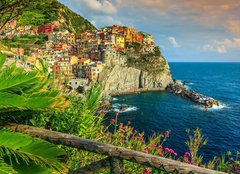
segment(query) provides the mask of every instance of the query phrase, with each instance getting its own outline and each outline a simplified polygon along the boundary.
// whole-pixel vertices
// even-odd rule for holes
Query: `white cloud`
[[[228,52],[228,49],[239,48],[240,48],[240,38],[235,38],[231,39],[217,40],[212,41],[210,44],[205,44],[203,47],[203,51],[207,52],[211,51],[209,52],[216,52],[220,54],[223,54]]]
[[[88,7],[91,12],[103,14],[113,14],[117,13],[118,10],[117,9],[109,0],[97,1],[99,0],[83,0],[83,3]],[[81,5],[83,5],[82,3]]]
[[[179,48],[181,46],[179,44],[174,37],[168,37],[168,40],[173,47],[175,48]]]

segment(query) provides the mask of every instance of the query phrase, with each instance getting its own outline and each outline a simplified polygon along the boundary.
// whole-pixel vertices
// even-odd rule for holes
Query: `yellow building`
[[[125,48],[125,38],[122,36],[116,36],[116,46],[121,48]]]
[[[68,38],[68,43],[70,43],[74,44],[75,42],[75,35],[73,34],[68,34],[67,40]]]

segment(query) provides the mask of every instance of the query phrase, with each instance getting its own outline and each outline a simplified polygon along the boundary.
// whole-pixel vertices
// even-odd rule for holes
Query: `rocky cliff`
[[[148,61],[138,58],[138,61],[135,61],[134,65],[127,62],[123,65],[106,66],[101,74],[100,78],[100,82],[101,82],[106,94],[114,95],[112,94],[120,94],[131,93],[141,91],[158,91],[165,90],[168,85],[172,83],[172,79],[169,67],[166,61],[163,57],[159,57]],[[145,62],[143,65],[141,61]]]

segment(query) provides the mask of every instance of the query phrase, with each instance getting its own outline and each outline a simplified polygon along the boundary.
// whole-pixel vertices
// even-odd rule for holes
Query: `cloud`
[[[203,47],[203,51],[207,52],[211,51],[209,52],[216,52],[220,54],[223,54],[228,52],[228,49],[240,49],[240,38],[234,38],[232,39],[216,40],[213,41],[209,44],[205,44]]]
[[[117,9],[109,0],[105,0],[101,1],[97,0],[74,0],[77,1],[80,3],[82,1],[81,5],[86,6],[91,12],[92,14],[92,12],[98,14],[113,14],[117,13],[118,10]]]
[[[173,47],[175,48],[179,48],[180,46],[177,42],[175,38],[173,37],[168,37],[168,40]]]

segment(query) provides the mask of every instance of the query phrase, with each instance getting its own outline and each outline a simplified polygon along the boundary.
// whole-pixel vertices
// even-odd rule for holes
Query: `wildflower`
[[[118,124],[121,126],[119,127],[123,127],[123,123]]]
[[[161,150],[162,150],[162,146],[158,146],[158,149]]]
[[[173,155],[176,157],[178,154],[174,152]]]
[[[131,139],[135,139],[135,135],[134,137],[133,135]]]
[[[126,143],[126,140],[122,140],[122,143]]]
[[[142,141],[143,140],[142,137],[138,137],[138,140]]]
[[[121,129],[121,133],[125,133],[125,130],[123,129]]]
[[[146,168],[144,172],[144,174],[151,174],[151,169],[150,168]]]
[[[169,148],[165,148],[165,151],[169,153],[170,151],[170,149]]]
[[[184,157],[190,157],[191,156],[189,152],[185,152]]]
[[[128,121],[127,125],[130,125],[131,123],[132,122]]]
[[[138,133],[137,132],[137,130],[134,130],[134,134]]]
[[[169,137],[170,133],[169,129],[168,131],[165,132],[165,136],[168,137]]]
[[[105,114],[106,112],[106,110],[100,110],[101,115],[102,114]]]
[[[144,140],[142,140],[142,144],[146,144]]]
[[[193,163],[193,165],[198,166],[198,164],[197,163]]]
[[[148,154],[148,151],[146,150],[142,151],[146,154]]]
[[[147,146],[148,151],[151,151],[153,149],[149,146]]]
[[[110,122],[112,124],[116,123],[115,122],[115,119],[111,119]]]
[[[159,156],[163,156],[163,153],[161,152],[158,153]]]

